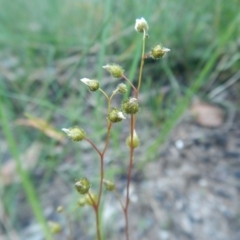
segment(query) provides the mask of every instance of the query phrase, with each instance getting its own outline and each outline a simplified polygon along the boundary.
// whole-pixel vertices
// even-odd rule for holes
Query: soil
[[[135,184],[139,201],[133,205],[134,211],[141,208],[144,212],[142,221],[145,225],[141,232],[138,231],[132,234],[132,239],[154,239],[185,240],[189,239],[196,240],[235,240],[240,239],[240,130],[239,115],[236,116],[234,124],[228,129],[207,129],[188,122],[182,122],[174,131],[171,138],[164,151],[157,162],[148,164],[145,170],[145,181],[141,184]],[[140,225],[137,218],[136,224]]]

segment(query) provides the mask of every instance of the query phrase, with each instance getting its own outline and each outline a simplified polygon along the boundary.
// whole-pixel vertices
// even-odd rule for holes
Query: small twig
[[[159,209],[160,209],[157,203],[157,202],[154,197],[150,192],[147,193],[147,197],[150,207],[151,207],[156,219],[158,223],[158,225],[160,225],[162,221],[162,215]]]
[[[114,189],[114,193],[116,196],[121,206],[123,211],[125,210],[123,209],[125,209],[119,194],[115,188]]]
[[[67,225],[69,232],[69,238],[67,239],[72,240],[73,240],[73,233],[71,225],[71,222],[69,214],[65,213],[64,212],[67,221]]]
[[[236,74],[232,76],[229,80],[225,82],[226,83],[219,86],[213,90],[209,93],[209,98],[211,99],[215,97],[222,92],[235,83],[240,79],[240,69]]]

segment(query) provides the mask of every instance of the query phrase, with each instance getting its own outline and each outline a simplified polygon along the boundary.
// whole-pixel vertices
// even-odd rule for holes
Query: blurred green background
[[[193,96],[197,95],[206,98],[210,91],[228,79],[239,70],[240,27],[239,10],[239,1],[207,0],[180,0],[163,1],[149,0],[142,1],[136,0],[107,1],[87,0],[0,0],[0,110],[1,115],[0,144],[0,163],[2,167],[8,162],[15,162],[16,170],[2,175],[1,192],[1,207],[8,220],[5,224],[3,234],[10,234],[12,228],[18,231],[29,223],[20,224],[18,210],[23,201],[30,204],[36,218],[45,228],[45,232],[48,236],[45,220],[46,213],[44,209],[53,203],[41,197],[46,192],[51,192],[50,184],[54,175],[58,175],[66,185],[71,184],[78,175],[84,172],[86,161],[82,159],[80,147],[69,143],[63,147],[63,137],[60,132],[61,128],[76,125],[83,126],[95,140],[100,142],[106,131],[102,127],[106,120],[101,115],[104,111],[104,98],[98,94],[92,95],[79,81],[80,77],[98,78],[103,88],[110,93],[116,86],[116,82],[103,71],[102,66],[113,62],[122,65],[127,76],[134,82],[137,78],[140,54],[141,36],[134,31],[135,18],[145,17],[150,27],[146,50],[160,43],[172,50],[162,61],[147,60],[145,65],[142,89],[143,114],[141,123],[146,131],[145,137],[155,137],[145,148],[145,155],[141,156],[143,162],[156,151],[190,103]],[[117,126],[113,138],[112,146],[116,155],[120,154],[118,137],[123,128]],[[28,153],[33,160],[24,164],[24,159]],[[154,135],[155,129],[162,129],[161,135]],[[71,164],[73,159],[75,167],[67,168],[69,160]],[[65,161],[65,170],[59,170],[59,166]],[[112,170],[107,174],[114,175],[116,170]],[[14,179],[19,173],[21,181]],[[26,198],[22,193],[23,189],[26,193]],[[32,168],[24,166],[32,164]],[[94,171],[94,165],[89,171]]]

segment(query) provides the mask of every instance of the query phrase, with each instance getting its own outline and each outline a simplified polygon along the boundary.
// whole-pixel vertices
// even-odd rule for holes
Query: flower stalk
[[[88,205],[93,208],[95,215],[97,240],[102,240],[100,221],[100,215],[101,203],[103,192],[103,186],[105,186],[105,190],[114,193],[121,206],[125,220],[125,234],[126,240],[130,240],[129,231],[129,213],[131,177],[133,166],[135,150],[140,144],[138,136],[135,130],[136,128],[137,113],[139,112],[139,103],[138,99],[142,81],[144,62],[146,58],[151,57],[155,59],[160,59],[171,49],[165,48],[159,44],[152,48],[150,53],[145,54],[146,39],[148,36],[147,32],[149,28],[148,24],[144,18],[136,19],[135,28],[136,31],[142,34],[142,48],[141,59],[139,69],[137,87],[124,75],[124,69],[120,66],[116,64],[108,64],[102,67],[105,69],[115,78],[119,79],[123,79],[131,86],[134,96],[122,102],[121,107],[112,107],[112,99],[117,94],[125,94],[127,91],[127,86],[121,82],[110,96],[100,87],[99,81],[86,78],[82,78],[81,82],[86,85],[91,92],[101,92],[107,100],[107,114],[106,135],[104,147],[101,151],[94,142],[86,136],[85,131],[78,127],[68,128],[70,129],[64,128],[62,129],[67,135],[71,139],[75,142],[78,142],[84,140],[88,142],[97,153],[99,157],[99,182],[98,191],[96,194],[90,190],[91,185],[87,178],[82,178],[75,183],[75,187],[79,194],[83,195],[85,196],[78,200],[78,206],[81,207]],[[126,144],[129,148],[129,162],[127,171],[126,188],[126,195],[123,202],[114,183],[103,178],[105,177],[104,170],[104,163],[105,155],[109,145],[112,130],[112,126],[126,119],[125,114],[130,115],[129,133],[130,133],[126,140]]]

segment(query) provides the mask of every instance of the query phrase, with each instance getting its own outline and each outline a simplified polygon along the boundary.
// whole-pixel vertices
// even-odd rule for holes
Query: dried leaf
[[[19,125],[21,125],[30,126],[39,130],[49,137],[56,140],[60,142],[64,142],[65,136],[65,135],[57,130],[51,125],[46,121],[42,119],[34,117],[28,114],[26,114],[27,119],[20,119],[15,122]]]
[[[194,117],[195,122],[202,126],[207,127],[217,127],[221,126],[224,122],[224,111],[219,107],[218,106],[203,102],[198,102],[194,104],[193,105],[190,110],[192,114]]]

